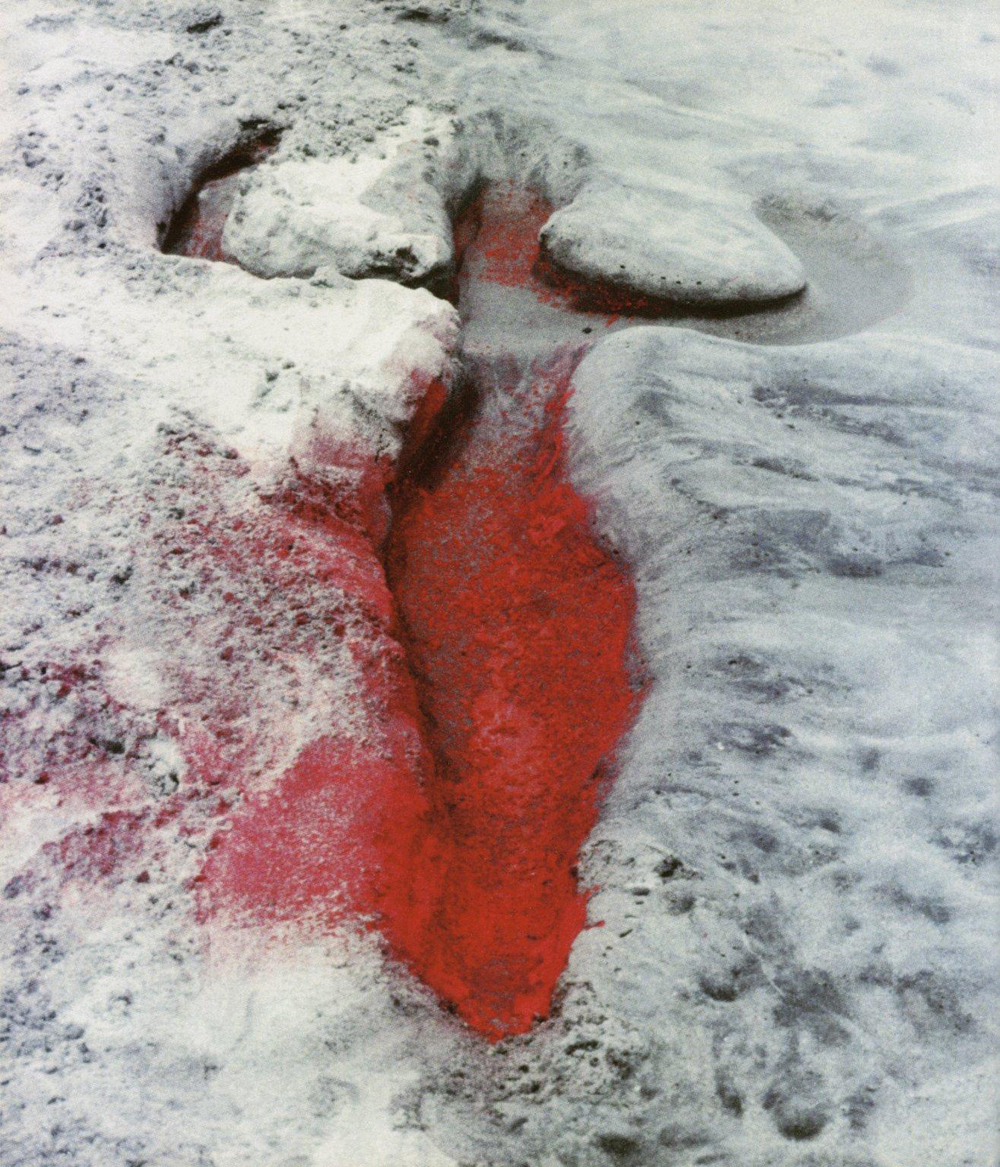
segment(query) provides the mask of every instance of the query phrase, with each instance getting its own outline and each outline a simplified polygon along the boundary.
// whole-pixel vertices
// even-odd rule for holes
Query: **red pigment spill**
[[[523,383],[504,383],[508,424],[476,433],[434,486],[413,488],[392,531],[389,560],[390,579],[406,632],[409,661],[418,682],[437,768],[427,792],[443,855],[443,892],[417,963],[419,974],[475,1028],[493,1038],[524,1031],[549,1011],[554,987],[586,918],[586,895],[577,885],[575,866],[580,847],[595,824],[602,789],[602,765],[634,717],[637,702],[628,667],[635,596],[626,571],[592,538],[589,505],[568,486],[562,454],[560,416],[573,361],[563,358]]]
[[[42,850],[57,855],[58,865],[65,878],[79,880],[85,884],[99,880],[113,880],[120,877],[122,869],[134,864],[144,850],[145,816],[142,812],[110,811],[102,814],[97,822],[71,831],[56,843],[46,845]]]
[[[0,721],[0,829],[4,824],[9,807],[23,804],[27,796],[23,780],[29,775],[37,791],[69,798],[83,806],[109,802],[121,793],[121,778],[114,754],[121,751],[121,743],[105,740],[98,727],[114,721],[123,707],[108,694],[99,665],[99,643],[84,661],[46,660],[29,665],[0,666],[8,681],[20,684],[27,695],[18,710],[8,710]],[[57,726],[40,736],[37,718],[41,710],[59,710]],[[14,786],[12,779],[23,779]]]
[[[259,682],[285,658],[327,661],[329,669],[347,670],[354,732],[326,733],[304,745],[276,783],[267,783],[268,760],[257,751],[219,737],[219,695],[205,692],[200,703],[211,710],[204,732],[191,740],[190,764],[202,781],[234,783],[243,795],[238,808],[227,815],[228,827],[216,835],[196,884],[203,921],[221,911],[259,921],[309,922],[327,928],[358,917],[381,930],[393,952],[405,959],[418,948],[441,887],[425,790],[434,768],[422,735],[416,693],[399,640],[395,611],[379,552],[388,530],[387,480],[393,467],[369,451],[317,439],[308,460],[325,465],[324,479],[306,477],[293,465],[283,486],[248,501],[234,492],[232,502],[218,480],[194,483],[194,497],[183,498],[188,544],[204,564],[199,578],[205,596],[210,588],[232,607],[233,636],[225,651],[235,691],[245,703],[254,669]],[[412,386],[421,403],[417,425],[430,428],[447,395],[443,384],[433,381]],[[287,726],[266,726],[270,738],[281,741]],[[228,462],[226,473],[238,477],[239,462]]]
[[[568,483],[561,426],[572,373],[584,350],[576,345],[538,354],[526,369],[509,355],[500,336],[491,356],[477,358],[475,369],[482,397],[477,414],[443,466],[401,486],[386,562],[437,768],[427,794],[441,845],[442,895],[416,964],[419,974],[472,1026],[492,1039],[524,1031],[550,1010],[553,991],[586,917],[586,893],[578,885],[575,866],[581,846],[596,822],[604,784],[604,767],[637,712],[639,699],[630,665],[636,592],[627,571],[593,536],[591,507]],[[538,232],[553,208],[534,193],[494,187],[481,193],[456,224],[456,250],[461,262],[459,295],[471,280],[531,292],[536,299],[567,312],[568,335],[578,334],[580,322],[569,313],[570,289],[547,283],[540,273]]]
[[[558,267],[545,251],[540,240],[540,232],[555,209],[553,204],[536,192],[517,188],[511,184],[485,186],[463,210],[455,224],[456,265],[465,269],[464,277],[513,288],[530,290],[538,301],[566,311],[601,315],[610,323],[621,317],[659,316],[676,314],[678,307],[662,299],[637,292],[609,281],[586,281]],[[473,271],[463,262],[467,257],[472,260]]]
[[[302,555],[354,611],[347,640],[357,672],[358,733],[322,735],[304,748],[271,788],[249,786],[225,833],[217,835],[198,882],[203,917],[222,911],[259,920],[312,921],[326,927],[356,917],[379,929],[389,949],[472,1027],[493,1041],[525,1030],[550,1011],[553,991],[586,916],[586,891],[579,887],[574,864],[598,814],[608,760],[636,713],[640,697],[630,668],[635,592],[627,570],[592,535],[591,507],[567,482],[561,422],[579,349],[541,353],[525,368],[506,353],[478,363],[482,407],[461,433],[427,440],[445,403],[444,386],[428,386],[413,428],[403,481],[367,453],[333,446],[315,453],[355,485],[345,492],[314,489],[264,500],[274,510],[252,540],[215,529],[210,558],[238,579],[243,573],[274,573],[260,613],[277,630],[286,625],[281,612],[317,592]],[[567,307],[568,293],[540,279],[537,230],[551,210],[541,199],[504,191],[483,194],[457,225],[465,260],[463,278],[531,292],[548,304]],[[444,459],[420,459],[419,446],[444,446]],[[394,503],[394,523],[386,527],[386,488]]]

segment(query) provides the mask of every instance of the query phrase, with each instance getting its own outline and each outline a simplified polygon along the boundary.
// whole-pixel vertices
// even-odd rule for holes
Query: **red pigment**
[[[601,315],[608,324],[622,317],[661,316],[677,312],[677,306],[608,281],[586,281],[558,267],[541,245],[540,232],[556,207],[536,191],[520,189],[509,183],[487,186],[473,198],[458,217],[455,226],[456,263],[464,269],[464,277],[504,286],[529,289],[538,301],[566,311]]]
[[[476,434],[433,487],[415,487],[397,519],[390,543],[390,579],[405,628],[410,665],[417,679],[437,767],[428,794],[444,860],[442,897],[418,958],[419,974],[475,1028],[493,1038],[523,1031],[550,1009],[552,992],[586,916],[586,895],[577,885],[575,865],[581,845],[595,824],[602,789],[602,766],[635,714],[636,702],[628,667],[635,590],[624,570],[591,535],[590,509],[567,483],[561,445],[561,408],[573,362],[564,358],[523,384],[505,384],[508,410],[533,421],[541,401],[549,404],[539,428],[510,424]]]
[[[306,747],[270,794],[249,798],[234,819],[231,832],[217,836],[201,877],[211,897],[207,915],[222,905],[246,913],[252,920],[309,921],[329,927],[358,914],[384,929],[394,948],[410,949],[434,898],[416,874],[428,866],[423,848],[431,837],[422,790],[413,776],[421,771],[421,751],[414,720],[402,716],[377,746],[323,737]]]
[[[299,480],[263,501],[268,509],[244,531],[213,528],[209,560],[236,580],[260,572],[271,585],[259,594],[267,645],[314,615],[301,604],[322,594],[323,580],[352,612],[347,638],[360,680],[355,695],[361,731],[348,737],[326,734],[306,745],[272,787],[246,785],[242,803],[214,841],[198,883],[203,917],[223,911],[259,921],[310,921],[324,928],[358,918],[379,929],[389,949],[472,1027],[492,1040],[524,1031],[550,1011],[553,992],[576,936],[585,925],[587,895],[575,876],[579,849],[596,821],[609,760],[640,701],[629,667],[635,592],[626,568],[593,538],[590,506],[568,483],[562,443],[563,409],[578,353],[545,353],[527,370],[505,355],[483,364],[483,408],[437,466],[419,458],[445,402],[444,386],[425,386],[399,483],[370,453],[333,446],[312,451],[347,488],[336,489]],[[464,277],[532,291],[544,302],[566,306],[566,294],[539,279],[537,231],[552,208],[533,196],[486,192],[458,224],[466,259]],[[386,539],[387,489],[394,502],[394,521]]]
[[[224,250],[222,243],[224,228],[237,194],[242,174],[257,165],[273,152],[277,145],[276,136],[268,136],[229,156],[205,173],[199,186],[186,201],[175,217],[163,246],[163,252],[224,262],[235,262]]]
[[[0,828],[5,822],[7,807],[23,803],[28,796],[22,781],[12,786],[11,779],[32,775],[32,785],[71,800],[84,807],[116,800],[122,793],[121,763],[101,738],[99,727],[107,725],[122,712],[122,706],[108,694],[99,664],[100,644],[93,644],[84,662],[49,660],[8,669],[8,678],[19,682],[28,696],[22,707],[0,718]],[[36,709],[59,707],[61,716],[59,727],[41,737],[37,728]],[[111,747],[118,752],[120,742]]]
[[[578,885],[575,867],[581,845],[595,824],[605,781],[604,767],[637,712],[639,699],[630,667],[635,591],[626,569],[593,538],[591,506],[568,483],[561,426],[572,373],[584,350],[543,353],[524,370],[501,347],[498,354],[478,360],[477,375],[486,400],[444,466],[399,490],[387,560],[390,584],[403,625],[409,663],[416,680],[436,768],[427,789],[443,881],[440,901],[413,967],[470,1025],[492,1039],[523,1031],[550,1010],[553,991],[586,916],[586,894]],[[564,309],[571,334],[580,326],[570,310],[577,297],[567,281],[553,286],[540,264],[538,233],[553,208],[535,193],[493,187],[481,193],[456,224],[456,253],[461,264],[459,292],[473,280],[530,291],[538,301]]]
[[[280,486],[249,498],[239,488],[241,461],[198,449],[193,438],[174,439],[181,464],[171,479],[185,478],[187,488],[179,499],[185,538],[168,535],[167,555],[183,544],[182,573],[198,576],[202,604],[228,610],[231,632],[223,652],[226,666],[184,686],[201,710],[202,731],[185,733],[190,781],[235,784],[243,797],[215,839],[196,883],[202,920],[221,912],[257,921],[309,923],[328,929],[350,918],[379,926],[392,951],[404,958],[416,951],[441,887],[425,792],[434,766],[422,737],[416,692],[399,640],[394,605],[380,557],[390,518],[386,489],[394,467],[372,451],[317,437],[308,452],[308,462],[323,469],[310,476],[293,463]],[[267,743],[253,743],[251,729],[259,721],[245,705],[255,675],[259,683],[286,658],[332,661],[343,645],[353,666],[350,716],[358,728],[350,734],[325,733],[302,747],[286,771],[269,783]],[[448,396],[444,384],[414,378],[411,391],[419,403],[414,426],[429,430]],[[266,726],[272,754],[288,727]],[[249,726],[232,738],[222,720]],[[227,701],[237,705],[231,717],[223,718]]]
[[[372,454],[330,443],[315,447],[310,455],[325,457],[328,480],[307,479],[294,468],[284,486],[264,496],[235,523],[212,507],[189,518],[212,536],[195,541],[244,622],[261,630],[258,653],[330,657],[337,642],[345,644],[354,667],[351,715],[358,729],[350,735],[326,734],[302,747],[291,766],[269,787],[249,779],[237,753],[211,740],[198,742],[198,774],[215,764],[219,779],[233,782],[244,792],[240,806],[229,817],[228,829],[216,835],[196,883],[202,920],[221,912],[257,922],[294,922],[329,929],[351,918],[380,929],[391,951],[419,971],[416,958],[442,887],[437,839],[425,791],[432,784],[433,762],[423,739],[416,692],[399,640],[394,607],[378,551],[387,531],[386,467]],[[425,415],[445,398],[443,386],[433,382],[423,387]]]
[[[147,824],[143,812],[110,811],[102,814],[96,823],[70,831],[57,843],[47,844],[42,850],[57,858],[58,865],[66,879],[79,880],[86,884],[97,880],[114,881],[120,880],[130,867],[134,867],[144,848]]]

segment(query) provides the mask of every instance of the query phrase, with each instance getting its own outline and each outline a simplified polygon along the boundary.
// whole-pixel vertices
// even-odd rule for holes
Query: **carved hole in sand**
[[[188,196],[172,218],[162,242],[161,250],[165,253],[183,255],[224,262],[235,262],[224,251],[222,240],[224,228],[244,175],[275,151],[281,137],[277,130],[267,130],[229,152],[204,171]]]

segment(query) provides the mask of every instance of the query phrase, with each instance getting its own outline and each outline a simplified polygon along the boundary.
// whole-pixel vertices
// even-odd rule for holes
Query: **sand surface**
[[[996,1149],[997,304],[997,20],[984,3],[803,5],[627,0],[155,2],[22,0],[7,13],[0,77],[0,307],[3,331],[0,808],[0,1164],[36,1167],[993,1167]],[[437,597],[436,628],[450,635],[445,591],[464,582],[452,552],[401,604],[384,569],[403,476],[440,439],[460,469],[462,402],[478,376],[485,418],[514,419],[508,451],[533,491],[519,511],[550,587],[552,540],[593,555],[631,613],[630,639],[599,676],[625,677],[643,700],[598,740],[600,798],[573,797],[542,934],[559,931],[559,965],[495,1026],[462,997],[485,963],[474,937],[459,979],[426,938],[508,929],[508,918],[440,908],[490,866],[536,895],[530,854],[499,842],[540,804],[495,766],[488,798],[510,780],[513,811],[472,868],[446,851],[477,816],[433,794],[424,674],[479,679],[411,643],[423,596]],[[575,371],[558,393],[557,440],[538,479],[525,471],[524,369],[568,351]],[[479,191],[504,187],[538,197],[478,268],[461,266],[452,229]],[[593,662],[566,641],[551,689],[530,652],[517,725],[580,725],[577,688]],[[170,230],[194,194],[230,167],[211,247],[192,258]],[[463,512],[461,538],[503,578],[508,534]],[[478,704],[488,748],[503,756],[511,708]],[[501,660],[490,692],[517,688]],[[483,589],[493,630],[508,614]],[[506,972],[489,992],[510,1003]]]

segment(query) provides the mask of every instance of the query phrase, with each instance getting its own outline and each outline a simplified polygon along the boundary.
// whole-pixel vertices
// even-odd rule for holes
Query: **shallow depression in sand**
[[[764,314],[756,314],[745,321],[745,331],[737,325],[727,335],[753,343],[796,344],[829,340],[860,333],[903,309],[911,294],[911,273],[900,257],[861,222],[842,212],[824,208],[802,208],[787,202],[774,201],[757,207],[760,219],[789,246],[802,262],[808,276],[808,285],[802,295]]]

